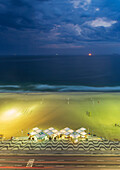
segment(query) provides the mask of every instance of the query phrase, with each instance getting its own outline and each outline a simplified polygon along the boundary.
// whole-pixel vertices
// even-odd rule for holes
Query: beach
[[[65,127],[69,127],[75,130],[81,127],[86,127],[87,131],[100,137],[103,137],[109,140],[120,140],[120,126],[119,128],[120,120],[120,93],[114,93],[92,92],[60,92],[62,93],[56,92],[49,93],[44,93],[0,93],[0,134],[3,134],[5,138],[9,138],[12,136],[18,137],[19,136],[27,136],[27,133],[31,131],[33,127],[38,127],[41,129],[46,129],[50,127],[53,127],[59,130]]]

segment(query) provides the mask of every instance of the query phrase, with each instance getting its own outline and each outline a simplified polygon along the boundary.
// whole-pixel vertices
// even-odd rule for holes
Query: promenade
[[[5,140],[0,142],[0,169],[55,169],[80,169],[89,170],[106,169],[119,169],[120,167],[120,143],[119,141],[97,140],[93,140],[85,141],[87,140],[82,140],[77,143],[73,143],[72,141],[66,140],[61,140],[61,139],[56,141],[52,140],[51,141],[47,140],[43,141],[43,142],[28,140]]]
[[[19,153],[24,154],[28,153],[43,154],[65,154],[89,154],[89,153],[93,154],[93,153],[97,154],[102,153],[119,154],[120,152],[120,143],[119,141],[97,140],[93,140],[85,141],[87,140],[81,141],[83,140],[76,142],[78,143],[74,143],[68,140],[56,140],[58,141],[51,140],[53,141],[46,140],[42,142],[31,141],[27,140],[3,140],[5,141],[0,141],[0,153]]]

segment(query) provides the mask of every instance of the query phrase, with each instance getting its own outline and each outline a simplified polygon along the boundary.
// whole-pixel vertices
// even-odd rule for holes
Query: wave
[[[99,87],[85,86],[79,86],[75,85],[77,86],[71,85],[56,85],[40,84],[31,84],[27,85],[0,85],[0,90],[1,94],[3,92],[9,93],[10,92],[22,93],[37,92],[120,92],[120,86],[106,87],[107,86],[103,87]]]
[[[81,91],[86,92],[84,91],[88,92],[86,91],[94,92],[98,91],[99,92],[105,91],[107,92],[120,91],[120,86],[108,87],[98,87],[84,86],[80,86],[64,85],[34,85],[34,89],[42,91],[44,90],[45,91],[50,91],[54,90],[52,91],[65,92],[79,92],[79,91],[83,92]]]
[[[0,88],[20,88],[20,86],[18,85],[0,85]]]

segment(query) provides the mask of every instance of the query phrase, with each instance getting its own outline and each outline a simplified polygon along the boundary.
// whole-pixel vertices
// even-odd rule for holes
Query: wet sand
[[[12,136],[26,136],[28,132],[30,132],[32,128],[37,126],[41,129],[45,129],[51,126],[58,129],[58,130],[68,126],[69,127],[75,130],[83,126],[87,128],[87,130],[96,135],[104,137],[111,140],[120,140],[120,128],[118,125],[120,125],[120,93],[100,93],[96,92],[92,93],[83,92],[79,93],[39,93],[35,94],[31,93],[27,94],[3,93],[0,94],[0,134],[4,134],[5,137],[8,138]]]

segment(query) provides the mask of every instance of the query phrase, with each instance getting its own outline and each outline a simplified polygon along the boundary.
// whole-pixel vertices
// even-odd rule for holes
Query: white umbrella
[[[32,136],[37,134],[37,132],[32,132],[30,133]]]
[[[74,132],[74,133],[71,134],[70,137],[75,138],[81,137],[80,136],[80,134]]]
[[[66,131],[70,130],[71,129],[67,127],[63,129],[65,130]]]
[[[45,133],[49,132],[49,129],[45,129],[47,130],[44,130],[44,134]]]
[[[35,135],[37,139],[44,139],[47,135],[44,133],[42,132],[40,133],[36,135]]]
[[[70,134],[70,132],[67,132],[64,134],[67,138]]]
[[[35,131],[38,133],[43,132],[41,131],[43,130],[39,129]]]
[[[54,130],[56,130],[52,127],[49,128],[50,131]]]
[[[85,136],[83,135],[80,137],[85,138]]]
[[[61,134],[65,134],[67,132],[63,129],[61,130],[60,131]]]
[[[75,131],[73,129],[69,129],[68,132],[73,133]]]
[[[54,134],[56,135],[57,136],[58,136],[62,133],[58,132]]]
[[[85,131],[87,129],[83,127],[79,129],[82,131]]]
[[[49,136],[52,136],[54,133],[52,131],[48,131],[46,134]]]
[[[37,127],[33,128],[33,131],[35,131],[39,129],[40,128]]]
[[[76,131],[77,133],[81,133],[82,132],[81,129],[77,129]]]
[[[54,133],[57,133],[59,131],[55,129],[51,131]]]
[[[74,132],[74,130],[67,127],[63,129],[63,130],[67,132],[72,133]]]
[[[85,132],[81,132],[80,134],[84,136],[88,133]]]

